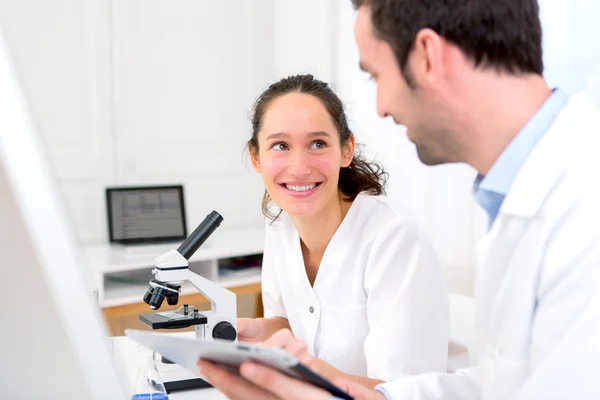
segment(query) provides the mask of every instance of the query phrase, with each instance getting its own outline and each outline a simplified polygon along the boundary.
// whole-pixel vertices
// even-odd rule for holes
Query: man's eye
[[[282,151],[287,150],[287,146],[283,143],[275,143],[272,147],[272,149],[279,151]]]

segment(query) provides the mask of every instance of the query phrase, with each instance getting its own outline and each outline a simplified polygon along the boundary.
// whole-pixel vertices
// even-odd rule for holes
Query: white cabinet
[[[100,307],[107,308],[139,303],[149,286],[154,258],[162,253],[127,252],[127,250],[107,245],[94,245],[85,247],[85,253],[94,275],[94,283],[98,292]],[[190,269],[204,277],[220,284],[228,288],[260,283],[260,268],[250,268],[234,272],[225,273],[225,268],[220,268],[220,261],[231,258],[259,254],[263,253],[264,243],[264,229],[245,229],[227,230],[217,231],[190,259]],[[181,295],[194,294],[199,293],[197,289],[189,284],[183,284]]]

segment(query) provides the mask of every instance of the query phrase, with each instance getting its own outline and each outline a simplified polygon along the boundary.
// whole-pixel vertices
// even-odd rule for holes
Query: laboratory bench
[[[176,249],[178,244],[166,245],[129,247],[116,245],[101,244],[84,246],[84,253],[92,271],[98,304],[102,310],[111,334],[115,336],[123,335],[126,328],[149,329],[139,321],[139,314],[150,312],[148,305],[142,302],[142,298],[149,286],[148,282],[152,279],[153,262],[156,257],[171,249]],[[205,278],[224,286],[236,294],[238,298],[238,316],[243,317],[255,317],[262,316],[261,288],[260,282],[261,276],[260,262],[264,246],[264,228],[239,229],[221,230],[207,240],[189,259],[189,269]],[[177,306],[162,305],[160,311],[177,309],[184,304],[192,305],[200,310],[210,309],[210,303],[192,284],[183,283]],[[232,267],[232,263],[247,260],[250,264],[242,268]]]

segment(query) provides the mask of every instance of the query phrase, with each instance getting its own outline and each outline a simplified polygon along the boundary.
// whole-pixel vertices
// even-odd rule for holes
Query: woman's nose
[[[291,153],[288,160],[288,164],[287,168],[289,173],[296,176],[301,176],[310,174],[311,170],[309,162],[309,157],[305,152],[297,151]]]

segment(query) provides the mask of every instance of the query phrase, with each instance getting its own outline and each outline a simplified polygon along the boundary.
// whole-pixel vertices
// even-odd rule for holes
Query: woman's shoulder
[[[416,218],[412,212],[403,204],[384,195],[370,195],[366,193],[360,193],[356,200],[359,210],[360,217],[371,220],[375,223],[382,226],[389,225],[393,225],[409,223],[416,223]]]
[[[268,235],[273,235],[279,237],[292,233],[294,228],[290,218],[284,211],[279,211],[273,214],[276,218],[267,217],[265,220],[266,231]]]

